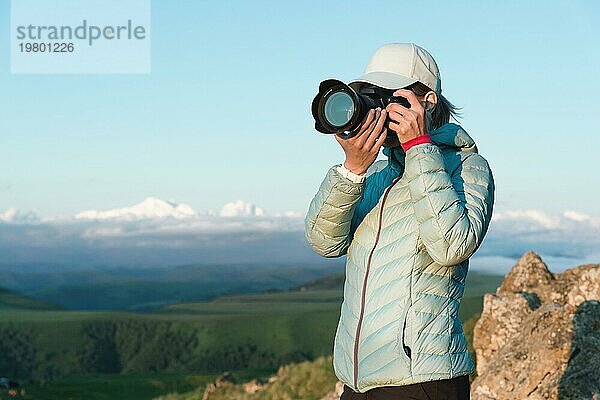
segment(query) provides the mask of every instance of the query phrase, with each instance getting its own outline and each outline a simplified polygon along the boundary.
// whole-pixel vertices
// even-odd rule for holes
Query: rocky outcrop
[[[225,371],[221,376],[216,379],[214,383],[209,384],[206,388],[203,395],[202,400],[209,400],[211,396],[217,389],[227,385],[231,385],[236,383],[236,379],[229,371]]]
[[[562,400],[579,399],[600,399],[600,301],[600,264],[586,265],[571,269],[559,274],[552,274],[540,257],[534,252],[525,253],[505,278],[495,294],[485,294],[482,314],[474,329],[474,347],[477,358],[477,376],[471,387],[471,398],[475,400],[558,399]]]
[[[235,377],[228,373],[220,377],[213,383],[208,385],[202,393],[195,391],[187,393],[167,396],[156,399],[171,400],[261,400],[296,400],[321,399],[330,390],[335,388],[334,392],[323,400],[338,399],[344,386],[337,382],[332,366],[332,355],[328,356],[321,356],[312,361],[307,361],[281,366],[278,370],[276,375],[252,380],[248,382],[239,382]]]

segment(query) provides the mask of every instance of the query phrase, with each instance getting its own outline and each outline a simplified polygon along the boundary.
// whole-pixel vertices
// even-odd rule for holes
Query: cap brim
[[[366,83],[378,86],[387,89],[397,89],[406,87],[416,82],[416,79],[401,75],[387,72],[376,72],[378,71],[365,74],[358,78],[349,82],[349,85],[356,83]]]

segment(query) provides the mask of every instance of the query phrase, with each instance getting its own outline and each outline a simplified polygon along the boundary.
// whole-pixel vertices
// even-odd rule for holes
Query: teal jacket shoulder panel
[[[364,218],[375,206],[381,197],[386,187],[390,185],[395,178],[399,175],[397,170],[388,163],[383,169],[368,175],[365,180],[365,186],[363,194],[359,200],[354,213],[351,225],[350,240],[352,240],[354,233]]]

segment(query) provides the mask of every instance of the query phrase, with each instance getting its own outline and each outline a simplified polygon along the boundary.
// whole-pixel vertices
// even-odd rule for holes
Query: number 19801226
[[[44,52],[53,53],[70,53],[74,52],[74,43],[20,43],[19,46],[21,52],[44,53]]]

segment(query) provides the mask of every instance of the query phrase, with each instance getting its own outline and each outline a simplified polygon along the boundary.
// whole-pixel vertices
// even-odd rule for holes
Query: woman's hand
[[[399,89],[393,93],[393,96],[401,96],[406,98],[412,106],[407,108],[397,103],[390,103],[386,108],[389,114],[390,121],[389,128],[396,132],[401,143],[403,143],[420,136],[427,134],[424,116],[425,111],[415,95],[412,91],[404,89]]]
[[[383,128],[387,115],[386,110],[378,109],[371,109],[367,114],[364,121],[359,128],[358,134],[347,139],[341,139],[338,135],[334,135],[336,139],[340,144],[345,152],[346,158],[344,166],[355,174],[363,175],[372,164],[373,164],[386,137],[387,129]]]

